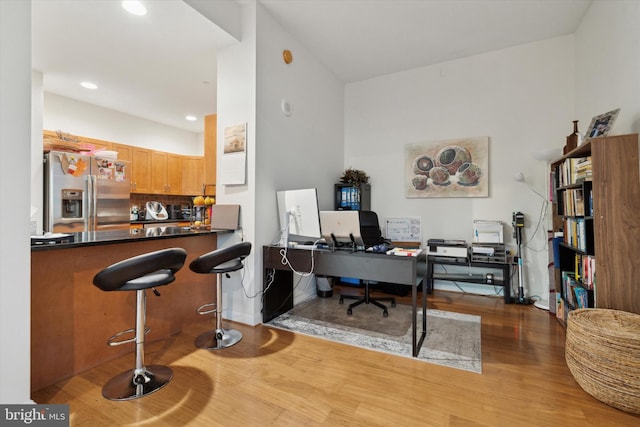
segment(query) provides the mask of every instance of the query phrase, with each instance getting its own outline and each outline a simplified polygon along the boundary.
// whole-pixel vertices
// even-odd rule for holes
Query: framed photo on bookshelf
[[[586,133],[586,138],[602,137],[608,135],[621,109],[619,108],[593,118]]]

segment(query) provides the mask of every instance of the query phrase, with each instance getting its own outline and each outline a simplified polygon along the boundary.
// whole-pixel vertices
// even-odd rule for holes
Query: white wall
[[[35,230],[38,235],[43,229],[43,205],[44,191],[43,184],[42,140],[43,104],[44,106],[43,93],[43,74],[38,71],[32,71],[31,88],[31,97],[32,101],[31,116],[31,144],[30,159],[31,183],[30,200],[31,206],[34,210],[29,219],[36,222]]]
[[[250,3],[241,8],[242,31],[241,42],[232,46],[219,50],[217,61],[218,65],[217,78],[218,91],[217,108],[217,153],[216,204],[237,204],[241,205],[240,214],[241,236],[218,236],[218,247],[225,247],[242,239],[253,243],[252,254],[244,261],[245,267],[241,274],[236,273],[229,279],[225,278],[223,285],[223,317],[249,324],[254,324],[260,298],[247,299],[241,287],[245,287],[247,295],[254,296],[257,278],[261,278],[260,274],[256,273],[255,264],[261,253],[255,241],[255,170],[256,156],[255,152],[256,142],[256,61],[255,54],[256,26],[255,5]],[[247,157],[246,168],[246,180],[244,185],[221,185],[221,171],[224,166],[223,153],[224,127],[245,123],[247,127],[246,150]]]
[[[548,299],[547,241],[546,230],[549,226],[546,219],[534,236],[543,201],[525,185],[511,179],[516,172],[523,172],[528,183],[543,195],[547,193],[545,164],[533,158],[530,153],[538,149],[564,146],[565,138],[572,131],[573,83],[573,36],[566,36],[371,79],[347,85],[345,106],[345,165],[365,170],[372,178],[372,207],[381,219],[391,217],[421,217],[423,243],[432,238],[472,240],[473,219],[498,220],[505,222],[505,242],[515,249],[511,233],[512,212],[521,211],[526,215],[525,242],[531,239],[524,252],[527,295]],[[404,150],[406,144],[454,139],[489,135],[489,198],[435,198],[407,199],[404,190]],[[442,282],[437,287],[452,288],[451,282]],[[485,293],[494,294],[493,287],[484,287]],[[462,284],[463,288],[472,291],[478,287]]]
[[[587,12],[575,36],[576,66],[576,77],[575,118],[580,120],[579,128],[582,132],[586,131],[593,117],[618,108],[621,110],[612,130],[612,134],[640,133],[640,2],[636,0],[624,1],[595,1]]]
[[[200,133],[191,132],[91,104],[78,101],[52,93],[44,92],[44,105],[43,128],[55,131],[60,130],[71,134],[109,141],[129,145],[186,155],[200,156],[204,155],[204,130]]]
[[[239,278],[226,282],[223,304],[225,316],[245,323],[256,324],[262,321],[260,292],[262,288],[262,246],[280,240],[275,195],[277,190],[318,187],[320,209],[332,209],[333,185],[342,170],[343,154],[343,85],[273,19],[260,5],[248,4],[243,6],[243,31],[242,42],[218,53],[218,141],[223,141],[224,126],[248,122],[247,185],[217,185],[217,203],[240,203],[244,239],[254,244],[252,255],[245,262],[244,292],[240,287]],[[280,108],[282,98],[288,99],[294,109],[290,117],[284,116]],[[296,297],[302,299],[315,293],[315,287],[307,285],[307,280],[303,278],[304,289]],[[292,50],[294,57],[293,63],[287,66],[282,60],[283,49]],[[222,160],[222,143],[218,147],[218,182],[224,164]]]
[[[282,28],[263,8],[258,9],[257,76],[257,117],[258,139],[256,150],[257,158],[256,207],[260,217],[257,227],[256,241],[262,245],[279,240],[279,224],[275,195],[278,190],[317,188],[319,208],[325,210],[334,210],[334,186],[342,172],[343,158],[344,108],[344,84],[329,71],[302,45]],[[308,277],[295,277],[294,304],[316,294],[315,281]],[[293,60],[290,64],[284,63],[282,53],[286,48],[292,52]],[[281,107],[283,99],[290,103],[292,113],[289,117],[284,114]],[[262,268],[261,258],[258,267]]]
[[[30,189],[31,117],[31,2],[0,1],[0,94],[0,192],[0,283],[0,404],[24,404],[30,402],[30,282],[29,212],[30,201],[27,195]]]

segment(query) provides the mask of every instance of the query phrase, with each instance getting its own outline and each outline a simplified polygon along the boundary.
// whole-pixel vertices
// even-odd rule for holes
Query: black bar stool
[[[102,393],[105,398],[112,400],[128,400],[135,399],[154,392],[166,385],[174,375],[169,367],[157,365],[144,366],[144,335],[149,332],[150,328],[146,327],[146,289],[152,288],[155,295],[161,295],[155,288],[169,284],[175,281],[175,273],[183,267],[187,254],[185,250],[180,248],[170,248],[136,256],[111,265],[98,273],[92,281],[95,286],[104,291],[136,291],[136,324],[135,329],[125,330],[114,335],[107,341],[108,345],[114,346],[136,341],[136,363],[134,369],[123,372],[110,380],[103,387]],[[135,337],[128,339],[117,340],[124,334],[135,333]]]
[[[243,242],[227,247],[218,249],[208,253],[204,254],[192,261],[189,267],[192,271],[202,274],[216,274],[216,303],[212,303],[204,304],[196,310],[200,314],[205,314],[216,313],[216,329],[202,334],[196,338],[195,345],[199,348],[213,350],[221,349],[229,347],[239,342],[242,338],[242,333],[234,329],[222,329],[222,273],[229,277],[228,273],[239,270],[243,268],[243,261],[251,252],[251,242]],[[207,307],[215,307],[214,309],[206,310]]]

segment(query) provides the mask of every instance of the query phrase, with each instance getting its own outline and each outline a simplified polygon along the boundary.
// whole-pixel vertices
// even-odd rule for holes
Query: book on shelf
[[[580,158],[576,159],[575,166],[575,182],[581,182],[587,180],[591,180],[592,174],[591,156],[586,156],[588,157]]]
[[[574,281],[587,290],[594,290],[595,284],[596,258],[592,255],[580,254],[576,253],[574,256],[574,264],[573,271],[563,271],[562,274],[563,285],[565,284],[570,285]]]
[[[590,189],[587,195],[589,208],[586,207],[584,190],[581,188],[577,188],[573,189],[568,189],[563,192],[563,210],[562,214],[566,216],[585,216],[586,213],[591,211],[590,207],[592,195],[592,191]]]
[[[582,284],[586,289],[593,290],[595,283],[595,270],[596,260],[594,256],[590,255],[583,255],[581,258],[581,268]]]
[[[580,188],[581,189],[576,189],[571,193],[573,193],[575,210],[575,215],[578,216],[584,216],[585,213],[584,204],[583,190]]]
[[[562,294],[568,305],[574,305],[573,303],[574,297],[572,289],[572,285],[575,285],[575,281],[574,274],[571,272],[566,271],[562,271],[561,275],[562,277]]]
[[[556,317],[559,319],[564,320],[564,301],[560,293],[556,293]]]
[[[586,253],[587,249],[587,230],[585,218],[564,218],[563,221],[564,239],[564,243]]]
[[[590,180],[592,175],[591,156],[579,158],[569,158],[560,163],[556,169],[557,179],[558,186],[566,186],[578,183],[586,180]]]
[[[579,286],[575,286],[573,289],[575,295],[575,299],[577,303],[577,308],[589,308],[588,299],[588,291],[583,288]]]

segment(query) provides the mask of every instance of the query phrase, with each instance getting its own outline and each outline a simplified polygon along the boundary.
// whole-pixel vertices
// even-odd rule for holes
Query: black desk
[[[366,280],[394,283],[405,285],[412,287],[412,350],[413,356],[417,357],[426,335],[426,292],[422,292],[422,307],[423,313],[422,329],[419,340],[417,330],[417,292],[418,288],[417,267],[418,258],[360,252],[301,249],[287,248],[288,265],[282,263],[281,246],[263,246],[263,266],[264,270],[263,283],[263,322],[267,322],[293,308],[293,270],[300,272],[307,272],[312,271],[317,275],[340,277],[349,277]],[[423,257],[420,262],[425,262]]]
[[[496,263],[472,261],[465,259],[458,262],[459,258],[445,257],[440,257],[429,255],[427,257],[427,270],[425,283],[429,294],[433,292],[433,284],[434,278],[438,280],[456,281],[479,284],[503,286],[504,302],[507,304],[511,303],[511,283],[510,272],[511,264],[507,263]],[[476,278],[472,276],[466,277],[462,277],[465,275],[449,275],[449,277],[445,274],[434,277],[434,265],[453,265],[463,267],[473,267],[485,269],[502,270],[503,280],[499,280],[493,279],[493,283],[488,283],[484,277],[480,278]]]

